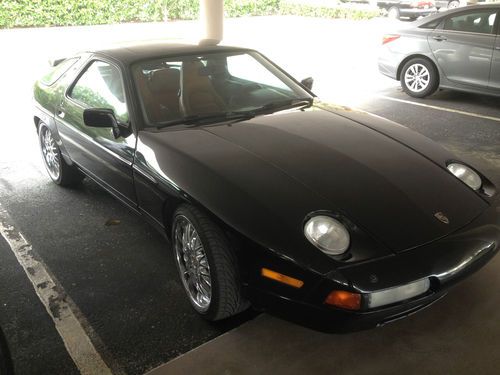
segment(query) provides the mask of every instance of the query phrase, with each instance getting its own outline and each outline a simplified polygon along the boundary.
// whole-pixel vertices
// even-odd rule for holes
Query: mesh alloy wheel
[[[45,126],[43,126],[40,131],[40,144],[43,157],[46,168],[51,178],[55,181],[59,180],[61,173],[61,158],[59,150],[57,145],[55,141],[49,128]]]
[[[174,243],[175,257],[178,267],[181,280],[191,302],[196,311],[203,313],[207,311],[210,305],[212,293],[210,269],[205,251],[198,234],[192,223],[185,216],[179,215],[176,219],[174,235],[175,233]]]

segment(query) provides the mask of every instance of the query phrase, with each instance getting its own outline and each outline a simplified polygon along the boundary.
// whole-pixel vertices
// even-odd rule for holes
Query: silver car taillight
[[[383,36],[383,40],[382,44],[384,45],[391,42],[396,40],[400,38],[400,35],[398,34],[388,34]]]

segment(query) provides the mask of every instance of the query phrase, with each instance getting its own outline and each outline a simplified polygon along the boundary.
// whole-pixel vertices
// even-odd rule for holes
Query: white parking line
[[[413,105],[433,109],[453,113],[478,118],[485,119],[493,121],[500,122],[500,118],[496,117],[478,114],[459,110],[452,109],[444,107],[437,106],[420,103],[407,100],[399,99],[387,96],[381,95],[376,95],[375,97],[392,101]]]
[[[59,334],[62,339],[67,350],[81,374],[96,375],[105,375],[113,373],[97,351],[71,307],[73,304],[64,290],[51,276],[50,270],[38,259],[31,246],[19,231],[14,228],[11,218],[5,209],[0,204],[0,233],[4,237],[33,286],[37,295],[52,319]]]

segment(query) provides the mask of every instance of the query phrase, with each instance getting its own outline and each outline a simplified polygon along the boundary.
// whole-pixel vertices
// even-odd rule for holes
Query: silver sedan
[[[439,88],[443,88],[482,94],[500,95],[500,3],[465,7],[430,16],[410,24],[405,28],[384,37],[378,64],[380,72],[392,78],[400,81],[403,89],[408,95],[421,98],[432,94]]]

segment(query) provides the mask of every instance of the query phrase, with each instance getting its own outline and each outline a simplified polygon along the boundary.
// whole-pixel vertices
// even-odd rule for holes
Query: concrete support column
[[[223,22],[224,18],[223,7],[223,0],[200,0],[200,22],[202,26],[202,36],[200,44],[208,45],[213,44],[217,44],[221,42],[223,38]]]

